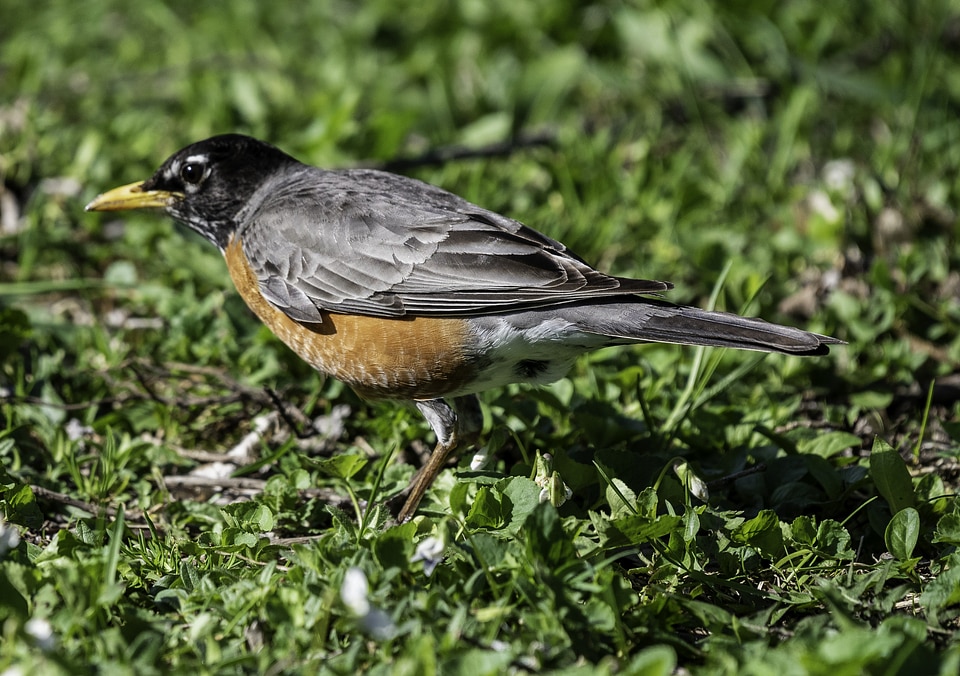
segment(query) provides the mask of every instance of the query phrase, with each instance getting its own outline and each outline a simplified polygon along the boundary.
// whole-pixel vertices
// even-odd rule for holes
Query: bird
[[[365,399],[412,401],[436,434],[436,447],[402,494],[398,522],[413,518],[422,498],[455,449],[478,434],[482,423],[477,393],[516,382],[545,384],[563,377],[580,354],[609,346],[654,342],[735,348],[802,356],[823,355],[843,340],[753,318],[670,303],[660,295],[674,287],[669,282],[618,277],[598,271],[563,244],[519,222],[420,180],[372,169],[324,169],[305,164],[271,144],[240,134],[223,134],[188,145],[167,158],[149,179],[108,190],[87,204],[86,211],[158,209],[200,234],[221,251],[236,289],[254,314],[300,357],[318,371],[345,382]]]

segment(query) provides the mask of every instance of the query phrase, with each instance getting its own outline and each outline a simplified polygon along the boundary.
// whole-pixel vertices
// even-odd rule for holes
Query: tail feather
[[[655,342],[732,348],[808,356],[828,354],[830,344],[845,344],[841,340],[791,327],[774,324],[759,319],[744,317],[730,313],[704,310],[692,307],[674,305],[664,301],[645,298],[640,302],[617,302],[565,307],[562,315],[583,331],[609,337],[616,343]]]

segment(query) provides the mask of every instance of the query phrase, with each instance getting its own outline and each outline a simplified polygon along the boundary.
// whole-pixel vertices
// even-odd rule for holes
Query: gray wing
[[[294,319],[308,323],[322,321],[321,311],[389,317],[412,316],[466,316],[556,305],[583,298],[665,291],[672,286],[663,282],[617,278],[599,273],[558,243],[520,223],[481,208],[443,190],[412,179],[372,170],[325,171],[301,165],[272,186],[266,185],[239,216],[241,243],[266,298]]]

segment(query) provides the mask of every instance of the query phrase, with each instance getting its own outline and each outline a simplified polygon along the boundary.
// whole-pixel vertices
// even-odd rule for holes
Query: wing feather
[[[354,313],[375,316],[465,316],[562,304],[581,299],[627,294],[652,294],[671,288],[664,282],[618,278],[600,273],[555,241],[511,219],[483,209],[445,191],[413,179],[371,170],[326,171],[296,164],[286,174],[262,187],[238,216],[242,246],[268,300],[300,322],[322,322],[322,311]]]

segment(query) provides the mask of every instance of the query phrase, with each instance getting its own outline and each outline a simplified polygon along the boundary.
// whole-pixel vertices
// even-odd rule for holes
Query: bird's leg
[[[451,454],[462,441],[468,441],[479,432],[482,422],[482,417],[478,400],[474,394],[455,398],[452,406],[443,399],[417,401],[416,406],[424,416],[437,436],[437,445],[426,463],[415,476],[407,492],[407,498],[397,517],[399,524],[409,520],[415,512],[426,491],[431,485]]]
[[[479,399],[476,395],[465,395],[453,399],[453,406],[457,419],[457,425],[456,429],[457,441],[459,445],[474,445],[482,428],[483,420]]]

